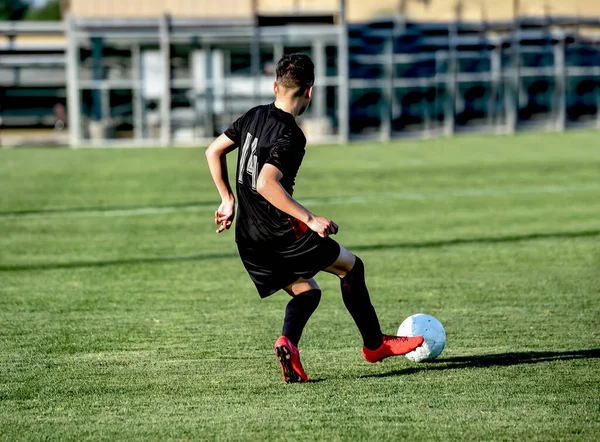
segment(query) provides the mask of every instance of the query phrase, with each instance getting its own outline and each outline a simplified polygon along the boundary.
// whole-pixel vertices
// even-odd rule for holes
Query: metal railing
[[[11,117],[12,94],[34,94],[48,65],[58,72],[64,68],[64,84],[51,87],[66,89],[70,145],[205,145],[248,107],[272,100],[273,65],[285,52],[298,51],[308,52],[316,62],[315,99],[301,123],[310,141],[331,143],[359,139],[387,140],[398,137],[431,137],[467,131],[506,133],[527,129],[560,130],[575,126],[600,127],[600,19],[556,18],[520,18],[511,22],[475,23],[413,23],[397,18],[365,24],[290,25],[258,27],[256,20],[223,20],[173,19],[166,15],[155,19],[69,19],[63,24],[28,24],[24,27],[0,22],[0,35],[10,35],[14,42],[20,34],[57,35],[64,31],[64,48],[35,46],[28,50],[0,47],[0,115],[6,123]]]

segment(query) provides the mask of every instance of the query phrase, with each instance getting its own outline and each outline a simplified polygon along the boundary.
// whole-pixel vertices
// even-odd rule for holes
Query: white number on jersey
[[[251,133],[247,133],[245,141],[243,145],[240,160],[238,176],[238,183],[243,184],[244,173],[251,175],[251,185],[253,190],[256,190],[258,170],[258,157],[257,152],[258,138],[254,138]]]

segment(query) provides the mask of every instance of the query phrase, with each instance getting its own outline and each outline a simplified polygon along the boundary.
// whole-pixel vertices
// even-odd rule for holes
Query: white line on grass
[[[493,189],[465,189],[441,192],[404,192],[316,198],[307,198],[299,201],[305,205],[357,204],[372,201],[401,200],[425,200],[470,197],[504,196],[513,195],[540,194],[552,194],[577,192],[594,191],[600,190],[600,185],[591,184],[587,185],[526,187]],[[218,206],[218,202],[206,202],[184,206],[144,207],[126,209],[72,210],[23,213],[16,213],[0,214],[0,219],[7,220],[18,220],[48,218],[79,217],[121,217],[193,212],[199,212],[205,210],[215,210]]]

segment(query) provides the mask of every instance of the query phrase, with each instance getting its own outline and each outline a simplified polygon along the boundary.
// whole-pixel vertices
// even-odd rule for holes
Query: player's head
[[[282,96],[289,97],[296,101],[300,101],[301,108],[298,115],[302,114],[308,106],[312,97],[312,93],[314,81],[314,65],[310,57],[305,54],[296,53],[286,55],[279,60],[276,69],[276,79],[274,87],[275,94],[279,97]]]

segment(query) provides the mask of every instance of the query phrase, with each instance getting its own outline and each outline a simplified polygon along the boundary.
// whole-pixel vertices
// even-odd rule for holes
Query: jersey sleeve
[[[298,154],[292,143],[292,132],[288,131],[279,137],[273,146],[265,162],[266,163],[271,164],[278,168],[284,175],[290,168],[297,167],[295,164],[297,160]]]
[[[240,144],[240,135],[243,116],[242,116],[232,123],[232,125],[225,130],[224,133],[228,138],[235,142],[236,146]]]

